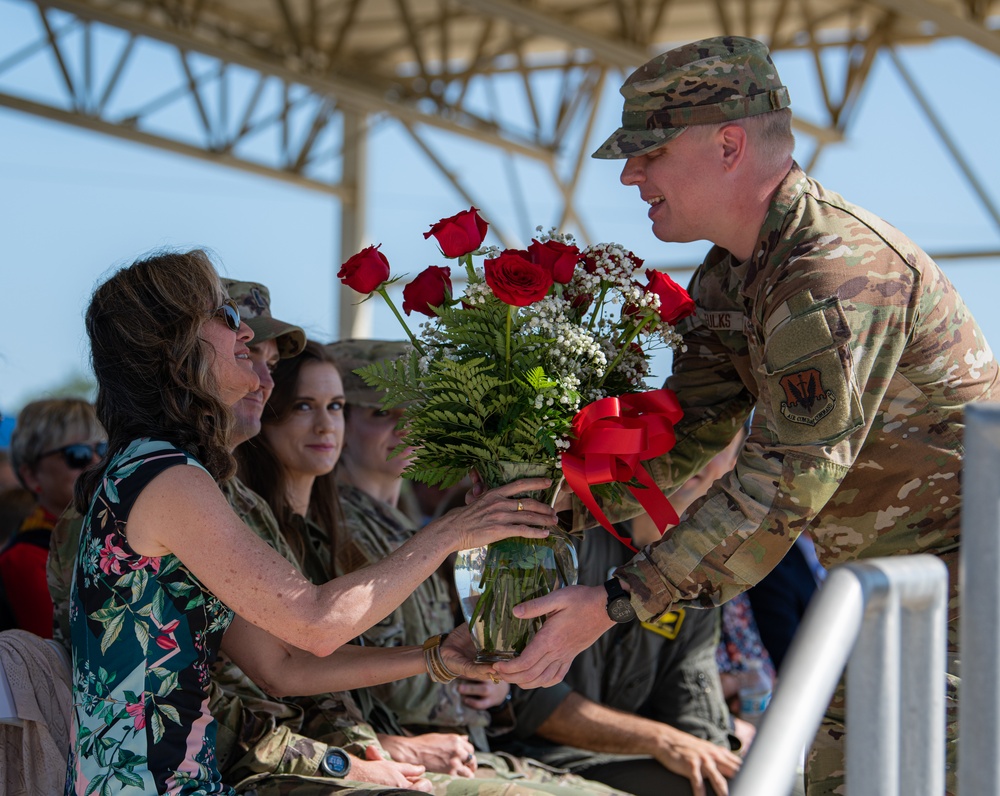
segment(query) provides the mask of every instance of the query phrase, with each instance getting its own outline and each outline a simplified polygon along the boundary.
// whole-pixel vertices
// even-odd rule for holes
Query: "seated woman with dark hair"
[[[339,368],[324,347],[313,340],[307,340],[304,350],[296,357],[279,362],[272,372],[274,387],[261,416],[261,433],[238,446],[235,452],[240,478],[268,504],[274,514],[285,539],[311,581],[321,583],[333,577],[329,559],[341,513],[333,473],[343,448],[345,397]]]
[[[368,665],[374,654],[385,661],[387,652],[343,645],[388,613],[451,552],[513,535],[541,537],[557,518],[544,504],[509,497],[543,485],[528,481],[495,490],[421,535],[375,567],[316,587],[236,517],[216,483],[231,476],[235,467],[228,447],[233,418],[228,407],[259,386],[246,350],[252,334],[227,296],[206,253],[197,251],[153,255],[115,273],[96,290],[85,317],[98,389],[97,414],[109,434],[108,454],[77,481],[75,502],[84,517],[70,608],[74,677],[73,745],[67,791],[82,794],[132,787],[147,793],[233,793],[221,784],[214,753],[215,724],[208,709],[209,668],[220,648],[269,693],[318,693],[359,687],[425,672],[425,652],[418,646],[398,648],[376,672]],[[468,664],[471,640],[456,632],[439,649],[443,665],[464,676],[489,677],[489,667]]]

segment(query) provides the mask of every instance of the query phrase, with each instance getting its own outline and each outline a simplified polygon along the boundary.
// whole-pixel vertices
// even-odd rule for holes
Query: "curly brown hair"
[[[218,275],[206,251],[197,249],[185,252],[161,251],[149,254],[116,272],[95,290],[85,318],[94,372],[98,383],[96,414],[109,435],[108,454],[99,466],[87,471],[77,480],[75,498],[77,510],[85,512],[101,478],[107,460],[137,438],[147,437],[171,442],[196,457],[217,480],[227,480],[236,470],[228,446],[234,422],[230,408],[220,401],[212,366],[215,354],[198,333],[222,294]]]
[[[286,489],[286,470],[263,433],[237,447],[235,453],[238,464],[240,478],[248,487],[261,496],[271,508],[284,535],[295,553],[301,558],[308,550],[307,542],[294,530],[299,527],[293,517],[294,513],[288,501]],[[307,340],[304,350],[297,356],[280,360],[272,373],[274,388],[264,408],[261,421],[263,426],[277,426],[285,422],[292,413],[298,393],[299,375],[304,365],[319,362],[337,366],[335,361],[324,346],[313,340]],[[331,551],[335,550],[338,530],[342,517],[333,471],[316,477],[310,492],[309,517],[328,534]]]

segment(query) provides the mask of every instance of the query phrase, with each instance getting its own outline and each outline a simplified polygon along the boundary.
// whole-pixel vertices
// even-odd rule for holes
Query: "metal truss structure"
[[[1000,33],[994,28],[1000,0],[0,0],[0,36],[5,13],[29,14],[36,33],[0,56],[0,105],[289,182],[336,196],[341,205],[341,252],[356,251],[364,225],[365,141],[373,124],[397,122],[463,198],[488,210],[489,197],[474,196],[454,165],[435,148],[435,129],[461,135],[544,165],[562,201],[561,223],[590,239],[573,201],[591,128],[606,79],[631,70],[670,43],[723,34],[755,35],[775,50],[809,51],[822,97],[822,118],[794,120],[799,132],[814,139],[813,159],[845,136],[877,55],[887,53],[962,175],[1000,232],[1000,212],[896,52],[897,47],[958,35],[1000,57]],[[53,75],[43,96],[17,90],[18,76],[43,60]],[[351,333],[350,298],[341,297],[341,333]],[[943,256],[997,256],[1000,251],[987,251]],[[842,50],[842,59],[824,58],[829,49]]]

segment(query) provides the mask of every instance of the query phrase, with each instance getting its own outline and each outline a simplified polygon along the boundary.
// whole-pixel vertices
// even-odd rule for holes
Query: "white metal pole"
[[[342,173],[341,180],[345,192],[340,205],[340,263],[344,262],[363,248],[366,224],[367,148],[367,119],[365,113],[342,107],[343,131]],[[365,297],[335,280],[336,285],[338,314],[337,319],[337,339],[372,338],[372,302],[361,303]],[[334,273],[338,270],[340,264],[335,264]]]
[[[783,664],[781,680],[763,719],[748,756],[731,789],[732,796],[772,796],[791,792],[802,748],[811,743],[853,647],[862,622],[864,597],[858,577],[846,567],[838,567],[831,570],[821,590],[811,602]]]
[[[1000,793],[1000,755],[997,750],[1000,737],[1000,583],[1000,404],[969,404],[966,408],[965,457],[963,469],[962,543],[960,557],[960,588],[962,612],[960,622],[961,656],[961,697],[959,707],[960,738],[959,743],[959,789],[961,796],[993,796]]]
[[[941,796],[945,791],[945,721],[947,606],[948,584],[946,576],[937,580],[938,588],[925,605],[903,605],[901,613],[901,650],[904,662],[900,678],[901,712],[899,793],[909,796]]]
[[[847,667],[846,752],[845,791],[853,796],[899,796],[899,733],[900,701],[899,676],[900,668],[899,593],[891,588],[888,579],[871,567],[865,571],[878,587],[866,591],[871,596],[866,606],[863,625]]]
[[[941,796],[944,711],[944,649],[948,569],[936,556],[922,555],[875,559],[834,568],[810,606],[783,665],[781,680],[743,767],[730,789],[733,796],[778,796],[790,792],[801,747],[811,743],[846,663],[850,659],[848,684],[849,722],[847,757],[848,793],[852,796],[898,794],[909,796]],[[916,715],[923,724],[912,744],[901,746],[898,732],[911,733],[916,725]],[[904,765],[913,764],[917,772],[900,775],[900,749],[905,749]],[[901,690],[909,691],[900,707]],[[918,777],[922,783],[909,789]]]

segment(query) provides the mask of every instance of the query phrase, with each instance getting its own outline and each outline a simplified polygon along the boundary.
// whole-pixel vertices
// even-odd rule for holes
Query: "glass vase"
[[[484,663],[511,659],[520,653],[544,622],[543,618],[519,619],[513,615],[512,606],[547,594],[558,588],[576,583],[578,566],[575,547],[565,532],[555,531],[545,539],[509,538],[489,545],[459,552],[455,565],[455,580],[463,611],[477,649],[477,662]],[[554,475],[547,465],[499,463],[485,468],[482,474],[487,486],[492,487],[525,477]],[[532,493],[524,495],[553,504],[558,493],[560,479],[557,472],[553,487],[544,494]]]

